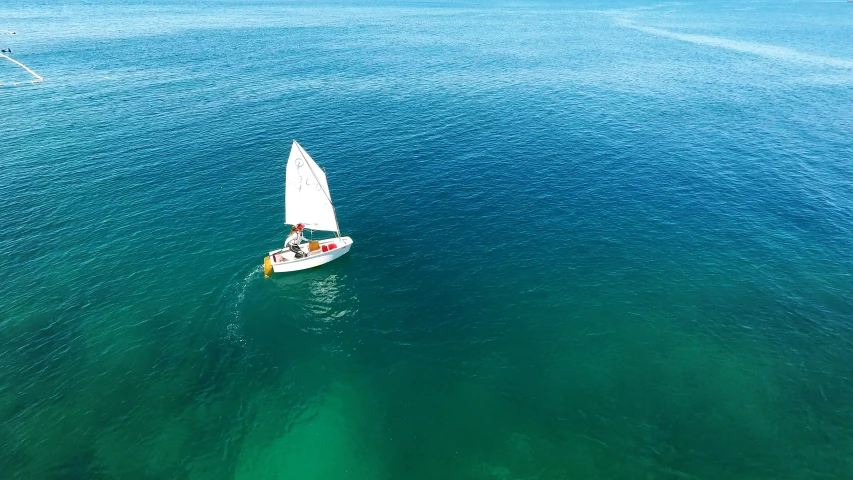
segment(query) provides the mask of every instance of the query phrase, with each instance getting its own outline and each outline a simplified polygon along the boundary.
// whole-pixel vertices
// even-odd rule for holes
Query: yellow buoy
[[[264,258],[264,272],[265,276],[269,276],[273,269],[272,266],[269,256],[268,256]]]

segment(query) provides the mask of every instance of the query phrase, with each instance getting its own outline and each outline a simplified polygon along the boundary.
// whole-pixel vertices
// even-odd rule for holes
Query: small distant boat
[[[295,226],[302,225],[309,229],[336,233],[336,237],[317,241],[311,241],[298,245],[302,252],[297,259],[297,253],[287,248],[272,251],[264,260],[264,274],[268,275],[273,272],[277,273],[298,271],[322,265],[342,256],[348,252],[353,242],[350,237],[341,237],[335,210],[333,206],[325,173],[299,144],[294,139],[286,168],[285,189],[285,223]]]

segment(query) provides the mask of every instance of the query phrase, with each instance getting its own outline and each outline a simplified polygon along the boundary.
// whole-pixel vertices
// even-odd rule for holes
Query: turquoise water
[[[842,2],[767,2],[505,4],[379,3],[319,6],[273,2],[69,2],[42,4],[13,0],[0,5],[0,46],[46,79],[42,84],[0,90],[0,478],[373,479],[851,479],[853,445],[853,6]],[[264,279],[261,257],[283,242],[283,169],[292,139],[297,139],[326,170],[343,232],[356,241],[350,254],[316,270]],[[28,80],[28,73],[3,60],[0,83]]]

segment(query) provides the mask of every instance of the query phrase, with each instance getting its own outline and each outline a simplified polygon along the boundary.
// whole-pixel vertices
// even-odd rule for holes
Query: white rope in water
[[[16,86],[25,83],[35,84],[44,81],[43,77],[42,77],[32,70],[25,65],[10,57],[4,54],[0,53],[0,57],[3,57],[24,69],[34,77],[34,80],[27,82],[15,82],[11,85]],[[1,83],[0,86],[4,86]]]

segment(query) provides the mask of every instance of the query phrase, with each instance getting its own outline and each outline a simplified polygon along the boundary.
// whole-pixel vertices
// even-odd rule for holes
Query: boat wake
[[[615,20],[618,25],[627,28],[653,35],[691,43],[760,56],[762,57],[845,69],[853,69],[853,60],[815,55],[776,45],[741,41],[720,37],[685,33],[647,26],[639,25],[623,15],[608,12]]]
[[[234,300],[228,305],[228,309],[231,319],[230,323],[226,327],[226,340],[230,343],[234,344],[245,345],[246,341],[242,331],[242,322],[240,318],[241,307],[244,302],[246,294],[250,285],[255,279],[262,278],[263,274],[263,266],[256,266],[232,287],[236,290]]]
[[[4,58],[15,64],[23,69],[29,73],[33,76],[33,80],[28,81],[14,82],[6,85],[16,86],[28,84],[34,84],[41,83],[44,79],[39,75],[28,67],[7,55],[3,53],[0,53],[0,57]],[[0,83],[0,87],[4,86],[4,84]]]

